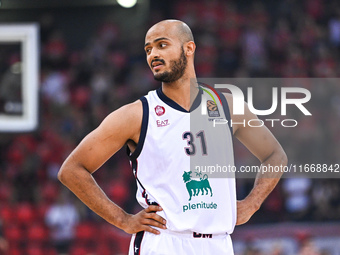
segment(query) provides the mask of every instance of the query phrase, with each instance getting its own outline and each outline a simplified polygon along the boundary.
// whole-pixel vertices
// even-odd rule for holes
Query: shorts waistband
[[[201,233],[188,231],[182,232],[174,231],[167,229],[161,229],[157,228],[160,232],[166,234],[171,235],[188,238],[197,239],[212,239],[210,238],[217,239],[222,239],[227,237],[229,235],[226,233],[217,234]]]

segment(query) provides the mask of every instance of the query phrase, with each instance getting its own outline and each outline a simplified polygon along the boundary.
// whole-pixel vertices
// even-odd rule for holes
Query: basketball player
[[[234,165],[233,157],[232,136],[238,138],[260,161],[264,165],[280,166],[286,164],[287,158],[281,146],[266,127],[254,128],[240,124],[231,126],[220,125],[212,132],[207,132],[212,122],[208,118],[224,118],[238,123],[257,118],[246,108],[244,116],[232,115],[232,96],[227,94],[220,94],[221,101],[217,100],[216,104],[209,102],[212,115],[202,115],[200,105],[207,102],[202,100],[206,95],[206,89],[202,90],[195,83],[194,55],[196,46],[190,29],[185,23],[175,20],[166,20],[156,24],[148,30],[145,39],[145,49],[147,61],[155,79],[162,82],[161,88],[150,92],[146,96],[111,113],[97,128],[84,138],[63,164],[59,173],[59,180],[76,194],[88,207],[110,223],[133,235],[129,254],[220,254],[234,254],[230,237],[235,225],[245,224],[260,207],[264,200],[276,185],[282,173],[272,175],[258,174],[253,189],[245,199],[240,201],[236,201],[235,178],[215,178],[193,164],[195,157],[200,166],[217,163],[225,165]],[[94,180],[92,174],[125,144],[128,146],[129,156],[138,187],[137,200],[145,208],[135,215],[128,214],[107,197]],[[192,121],[194,115],[198,122]]]

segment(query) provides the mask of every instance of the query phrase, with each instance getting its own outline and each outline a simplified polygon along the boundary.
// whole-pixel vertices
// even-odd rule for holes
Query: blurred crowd
[[[65,190],[57,180],[57,173],[62,163],[79,142],[111,112],[124,104],[136,100],[150,90],[161,85],[155,81],[146,63],[143,48],[144,37],[131,41],[118,24],[106,18],[80,49],[72,49],[68,46],[70,38],[66,38],[51,14],[44,14],[40,19],[40,123],[37,131],[23,134],[0,134],[0,225],[4,231],[0,231],[0,254],[27,254],[31,255],[65,253],[76,255],[87,254],[84,248],[96,254],[125,254],[129,237],[114,228],[110,228],[69,192]],[[170,8],[159,3],[150,6],[152,14],[146,22],[144,34],[151,25],[163,19],[171,17],[185,21],[192,29],[197,47],[195,62],[198,77],[266,77],[289,78],[332,78],[340,76],[340,4],[334,0],[235,1],[194,1],[173,1]],[[299,119],[299,128],[288,130],[281,128],[272,130],[287,153],[290,161],[296,164],[311,163],[335,164],[340,151],[340,85],[308,85],[314,100],[309,104],[313,117]],[[291,221],[340,221],[340,181],[336,179],[312,179],[307,178],[284,178],[249,224]],[[94,174],[95,179],[112,200],[132,214],[140,209],[135,200],[135,183],[124,148]],[[16,51],[1,52],[0,67],[0,89],[6,87],[6,74],[6,66],[13,66],[20,60]],[[236,165],[258,164],[240,144],[235,143]],[[309,242],[301,245],[296,254],[325,255],[330,253],[319,251]],[[246,196],[252,186],[253,180],[243,179],[238,181],[238,197]],[[250,247],[243,255],[265,254],[259,250]],[[277,249],[272,255],[284,254]]]

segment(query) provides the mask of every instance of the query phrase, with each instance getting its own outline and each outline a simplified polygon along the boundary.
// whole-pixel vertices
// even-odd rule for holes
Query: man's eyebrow
[[[165,40],[170,40],[170,39],[165,37],[161,37],[159,38],[158,38],[153,41],[154,43],[158,41]],[[144,47],[148,46],[149,45],[150,45],[149,41],[148,43],[146,43]]]

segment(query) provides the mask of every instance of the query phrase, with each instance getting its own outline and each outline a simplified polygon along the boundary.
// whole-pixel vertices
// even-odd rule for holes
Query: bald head
[[[159,22],[154,25],[148,30],[147,35],[152,32],[157,31],[165,31],[169,32],[173,35],[175,36],[183,43],[191,41],[195,41],[192,33],[191,30],[187,24],[181,21],[177,20],[164,20],[160,22]]]
[[[171,83],[176,81],[184,76],[193,77],[195,76],[194,67],[194,55],[196,46],[193,40],[193,36],[191,30],[184,22],[177,20],[164,20],[151,27],[146,34],[144,49],[146,53],[146,57],[148,64],[154,75],[155,79],[164,83]]]

